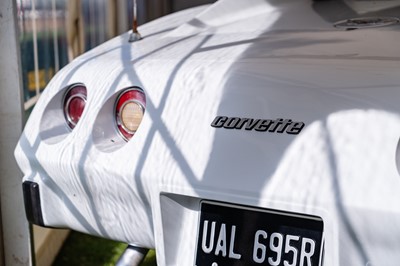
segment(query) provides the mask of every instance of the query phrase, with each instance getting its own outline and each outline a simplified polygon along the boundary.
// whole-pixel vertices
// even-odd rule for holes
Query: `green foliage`
[[[127,246],[126,244],[91,236],[75,232],[71,232],[70,236],[69,236],[55,261],[52,266],[68,266],[72,265],[89,266],[113,266],[116,262]],[[156,266],[155,252],[151,249],[142,265],[147,266]]]
[[[156,263],[156,257],[155,250],[150,250],[144,260],[141,266],[154,266],[158,265]]]

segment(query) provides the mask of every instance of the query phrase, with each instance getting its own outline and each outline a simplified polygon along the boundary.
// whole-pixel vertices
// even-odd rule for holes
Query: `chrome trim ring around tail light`
[[[85,86],[81,83],[77,83],[69,86],[69,87],[64,95],[62,103],[63,105],[64,116],[67,124],[70,129],[74,129],[81,117],[85,107],[87,98],[87,90]],[[70,105],[75,104],[72,106]]]
[[[144,91],[138,87],[132,87],[122,91],[117,98],[114,109],[114,114],[117,130],[120,135],[125,141],[129,141],[133,136],[136,132],[142,120],[145,110],[146,101]]]

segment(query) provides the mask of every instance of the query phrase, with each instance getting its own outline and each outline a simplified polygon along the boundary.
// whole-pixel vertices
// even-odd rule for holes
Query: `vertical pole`
[[[0,207],[1,213],[0,217],[2,228],[2,238],[3,258],[1,258],[0,265],[14,266],[25,265],[32,265],[31,250],[31,241],[29,225],[25,216],[21,184],[22,178],[22,174],[18,168],[13,155],[18,139],[22,131],[23,121],[22,88],[19,45],[17,32],[17,21],[16,19],[17,7],[15,0],[0,0],[0,62],[2,62],[0,66]]]
[[[40,93],[39,74],[39,65],[38,46],[37,29],[37,25],[36,23],[37,19],[37,15],[35,3],[36,0],[32,0],[32,8],[33,14],[31,18],[32,25],[33,29],[32,28],[33,34],[33,47],[34,63],[35,83],[36,91],[36,95],[37,97]]]
[[[55,0],[51,0],[52,2],[52,29],[53,35],[54,55],[54,59],[55,73],[57,73],[58,72],[60,68],[59,58],[59,54],[58,35],[57,14],[56,0],[55,2]]]
[[[117,17],[117,35],[121,34],[129,30],[129,13],[127,12],[128,2],[129,0],[117,0],[117,13],[116,11]]]
[[[108,0],[107,3],[106,7],[107,11],[107,15],[106,19],[107,23],[107,35],[108,39],[112,38],[118,35],[118,23],[117,16],[118,18],[117,10],[118,12],[117,5],[117,1],[115,0]]]
[[[130,34],[129,42],[133,42],[141,40],[142,38],[140,34],[137,29],[138,26],[137,21],[137,1],[135,0],[133,0],[133,14],[132,29],[131,36]]]
[[[67,34],[68,54],[68,58],[70,62],[76,57],[81,54],[85,51],[85,36],[83,24],[82,8],[81,4],[81,0],[67,1],[67,13],[66,26]],[[90,21],[92,18],[92,0],[90,0]],[[90,35],[95,38],[95,33]]]

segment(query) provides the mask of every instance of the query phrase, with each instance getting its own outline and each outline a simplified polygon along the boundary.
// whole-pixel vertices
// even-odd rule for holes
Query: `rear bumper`
[[[42,213],[39,186],[37,183],[29,181],[24,181],[22,187],[23,185],[23,191],[25,208],[26,214],[28,221],[34,224],[41,226],[45,226],[43,221],[43,217]]]

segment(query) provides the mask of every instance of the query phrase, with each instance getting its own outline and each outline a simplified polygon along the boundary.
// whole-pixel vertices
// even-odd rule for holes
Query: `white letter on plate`
[[[272,233],[270,237],[270,249],[277,254],[276,256],[276,260],[274,261],[272,257],[269,257],[268,260],[269,264],[273,266],[277,266],[280,264],[281,260],[282,251],[283,243],[283,235],[279,233]],[[275,243],[275,239],[277,239],[278,243],[276,245]]]
[[[235,234],[236,230],[236,226],[234,225],[233,224],[231,231],[231,235],[229,251],[229,258],[238,259],[238,261],[241,257],[241,254],[238,254],[234,253]]]
[[[301,252],[300,261],[300,266],[303,266],[304,264],[304,258],[307,258],[307,265],[311,265],[311,258],[314,254],[315,248],[315,243],[313,239],[307,238],[304,237],[302,240]],[[310,246],[310,250],[307,254],[306,250],[306,246],[307,242]]]
[[[209,242],[209,247],[206,246],[208,229],[208,220],[206,220],[205,219],[203,228],[202,247],[203,251],[208,254],[212,251],[214,243],[215,229],[216,222],[212,222],[210,235]]]
[[[227,249],[226,244],[227,246],[226,235],[226,225],[223,223],[222,223],[219,235],[217,242],[215,251],[215,255],[219,255],[220,252],[222,252],[222,256],[225,257],[226,257],[227,253]]]
[[[259,241],[260,236],[261,236],[265,239],[267,239],[267,234],[266,232],[262,230],[258,230],[255,235],[253,253],[253,260],[257,263],[263,263],[265,259],[266,253],[266,249],[265,245],[261,244]],[[261,252],[260,256],[258,256],[258,250],[262,251]]]
[[[297,241],[301,238],[298,236],[291,235],[287,235],[286,237],[285,248],[285,253],[287,254],[290,252],[294,253],[293,254],[293,259],[292,263],[289,263],[286,259],[284,262],[284,266],[296,266],[297,264],[297,257],[298,251],[295,247],[290,245],[292,240]]]

